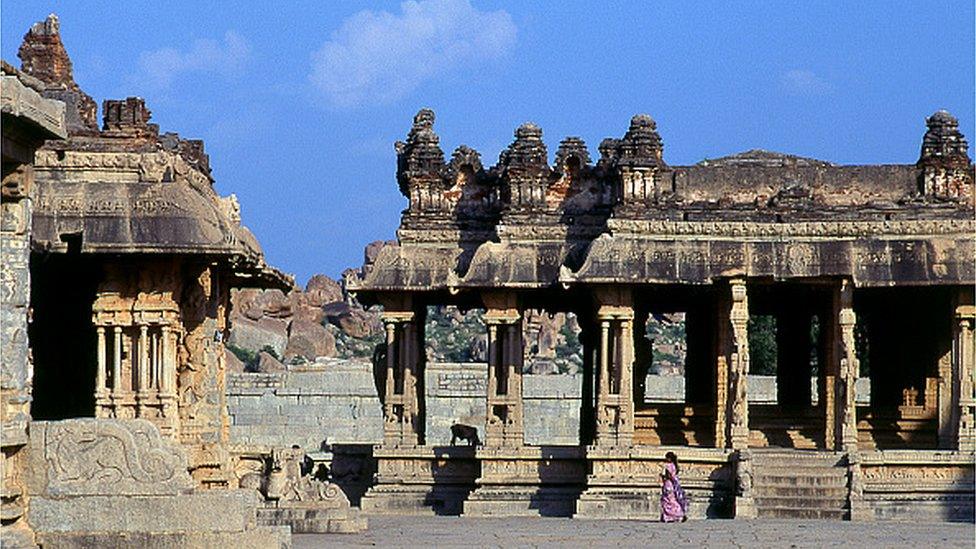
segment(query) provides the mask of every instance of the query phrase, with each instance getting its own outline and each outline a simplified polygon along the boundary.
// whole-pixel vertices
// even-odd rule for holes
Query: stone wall
[[[276,373],[228,373],[227,392],[231,421],[230,434],[232,443],[268,446],[300,445],[308,451],[317,451],[324,442],[343,444],[377,444],[382,442],[382,410],[373,379],[371,363],[360,360],[320,359],[313,367]],[[482,441],[484,436],[486,367],[483,363],[428,364],[426,371],[427,443],[433,446],[450,444],[452,425],[456,423],[477,427]],[[525,408],[525,440],[528,445],[578,445],[579,419],[582,380],[582,374],[539,375],[527,374],[523,376],[523,396]],[[657,402],[680,402],[684,391],[684,377],[647,375],[647,400]],[[774,376],[749,376],[750,403],[771,403],[775,401],[776,385]],[[867,405],[870,391],[869,379],[858,380],[858,405]]]
[[[326,439],[331,443],[368,444],[379,443],[382,439],[382,411],[372,376],[372,368],[369,362],[328,359],[318,363],[322,368],[274,373],[227,373],[227,400],[231,418],[230,433],[231,443],[270,446],[287,446],[298,444],[308,451],[317,451]]]
[[[298,444],[309,451],[319,450],[323,442],[342,444],[376,444],[382,441],[382,411],[373,380],[371,364],[365,361],[330,359],[319,359],[314,368],[276,373],[228,373],[227,394],[231,421],[230,434],[232,443],[271,446]],[[486,365],[479,363],[431,364],[426,369],[427,442],[431,445],[448,445],[451,439],[450,426],[457,423],[478,427],[480,439],[484,436]],[[523,391],[525,400],[526,442],[530,444],[578,444],[579,405],[582,375],[525,375]]]
[[[683,402],[685,392],[685,377],[678,375],[648,375],[646,379],[646,394],[645,401],[661,403]],[[777,397],[777,384],[775,376],[765,375],[748,375],[748,402],[755,404],[775,404]],[[858,406],[866,406],[870,404],[870,397],[871,387],[870,378],[864,377],[858,379],[856,383],[856,402]],[[816,377],[812,377],[810,387],[811,391],[812,403],[816,405],[818,397]]]

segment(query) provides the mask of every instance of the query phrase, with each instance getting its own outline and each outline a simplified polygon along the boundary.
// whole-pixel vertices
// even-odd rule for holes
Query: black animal
[[[451,426],[452,439],[450,443],[453,447],[459,439],[465,441],[467,441],[470,446],[476,446],[480,444],[477,427],[460,424],[455,424]]]

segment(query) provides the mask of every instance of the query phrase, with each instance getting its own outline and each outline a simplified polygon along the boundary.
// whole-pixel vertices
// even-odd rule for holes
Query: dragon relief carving
[[[188,473],[186,456],[180,447],[162,439],[158,429],[148,421],[140,419],[118,420],[83,418],[54,422],[39,422],[34,424],[43,435],[43,453],[47,468],[47,491],[54,495],[135,494],[179,493],[191,489],[193,485]]]

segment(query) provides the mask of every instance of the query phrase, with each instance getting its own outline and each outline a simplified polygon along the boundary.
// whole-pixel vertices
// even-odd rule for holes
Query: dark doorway
[[[34,369],[32,417],[40,421],[94,416],[94,388],[96,373],[96,334],[92,319],[92,308],[101,271],[97,264],[88,258],[71,252],[67,254],[33,254],[31,260],[31,297],[32,319],[29,329]]]

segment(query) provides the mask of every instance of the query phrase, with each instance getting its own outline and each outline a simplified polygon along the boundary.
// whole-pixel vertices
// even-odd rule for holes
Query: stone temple
[[[372,403],[356,413],[352,431],[365,431],[375,421],[379,437],[362,458],[376,469],[355,501],[367,513],[564,516],[650,519],[657,517],[658,476],[665,451],[678,453],[693,517],[973,520],[976,398],[974,167],[956,119],[942,110],[927,118],[917,161],[901,165],[847,165],[758,150],[684,166],[669,165],[653,118],[635,115],[622,137],[601,141],[595,163],[579,137],[561,140],[552,166],[539,126],[524,123],[494,166],[484,166],[478,152],[462,145],[446,158],[434,129],[434,112],[419,111],[405,141],[396,143],[398,189],[409,200],[395,242],[371,251],[363,267],[343,276],[348,301],[382,308],[383,339],[372,354]],[[99,124],[96,102],[76,85],[55,15],[31,27],[19,52],[21,70],[3,63],[2,293],[2,531],[4,547],[115,545],[151,542],[153,547],[289,546],[291,532],[354,532],[366,527],[343,487],[305,467],[327,425],[300,422],[308,440],[288,439],[261,413],[249,418],[279,444],[237,439],[227,373],[233,290],[292,290],[295,281],[266,264],[259,244],[242,223],[236,198],[217,195],[203,143],[158,130],[142,98],[104,101]],[[447,305],[483,314],[485,333],[481,421],[433,423],[432,389],[425,331],[429,308]],[[582,354],[573,432],[558,443],[537,443],[530,401],[525,328],[538,312],[575,315]],[[683,396],[678,402],[649,400],[647,325],[662,314],[684,318]],[[772,319],[776,392],[761,403],[751,397],[750,343],[759,317]],[[297,388],[286,395],[297,418],[332,415]],[[454,433],[470,444],[447,444]],[[252,396],[274,398],[264,388]]]

